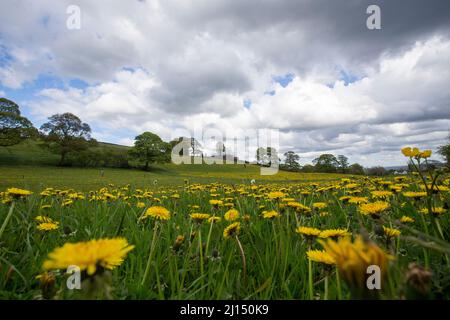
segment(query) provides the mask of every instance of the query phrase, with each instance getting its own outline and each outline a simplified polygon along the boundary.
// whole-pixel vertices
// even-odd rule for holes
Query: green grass
[[[119,198],[107,201],[92,201],[88,198],[76,200],[70,206],[62,206],[63,197],[56,195],[42,198],[36,193],[25,200],[17,201],[12,217],[0,239],[0,298],[31,299],[40,297],[41,290],[35,277],[42,271],[41,267],[49,252],[67,242],[76,242],[108,237],[123,236],[135,247],[127,256],[123,264],[112,272],[112,297],[118,299],[296,299],[325,298],[324,282],[327,276],[328,289],[327,294],[328,299],[351,298],[350,292],[343,282],[338,284],[335,269],[328,270],[318,262],[309,264],[305,254],[309,247],[320,249],[320,244],[309,241],[293,231],[298,225],[315,227],[321,229],[346,228],[356,236],[364,228],[373,240],[385,251],[395,255],[395,260],[390,268],[388,280],[382,286],[381,297],[398,300],[403,292],[405,275],[409,263],[415,261],[423,265],[426,258],[434,273],[434,280],[431,289],[435,298],[448,298],[448,278],[449,266],[442,253],[412,243],[403,238],[387,243],[384,238],[375,235],[374,228],[377,223],[369,217],[360,216],[355,205],[343,205],[338,199],[346,190],[299,194],[302,189],[314,190],[309,184],[305,184],[259,186],[255,192],[248,185],[237,188],[223,184],[205,185],[201,190],[193,191],[186,190],[184,186],[171,186],[158,189],[148,198],[135,199],[132,195],[138,194],[134,189],[124,190],[109,187],[108,193],[115,195],[122,193]],[[243,265],[236,239],[224,239],[222,235],[224,228],[231,223],[224,220],[215,224],[204,223],[199,226],[189,218],[190,205],[199,205],[198,212],[204,212],[223,217],[227,209],[223,207],[214,210],[208,202],[213,192],[220,200],[231,196],[236,209],[240,212],[241,231],[239,235],[247,261],[246,278],[243,277]],[[429,224],[431,235],[438,237],[432,231],[430,217],[424,217],[416,210],[423,205],[399,195],[391,199],[392,208],[382,219],[383,224],[389,226],[402,215],[409,215],[417,221],[410,226],[418,230],[422,230],[421,216]],[[283,186],[287,194],[309,207],[315,202],[325,202],[329,204],[326,216],[320,216],[317,212],[311,215],[296,215],[291,208],[280,208],[278,202],[269,200],[264,195],[270,190],[277,190]],[[139,220],[144,210],[136,207],[137,201],[143,201],[147,207],[161,204],[172,213],[169,221]],[[46,233],[36,230],[36,215],[46,215],[60,223],[60,229]],[[83,297],[84,293],[64,289],[65,276],[58,276],[56,282],[60,298],[69,299]],[[155,238],[155,249],[151,260],[149,277],[145,285],[141,285],[152,241]],[[278,210],[282,216],[272,220],[262,218],[260,205],[264,205],[266,210]],[[171,250],[177,235],[183,235],[186,239],[178,252]],[[4,221],[9,209],[9,205],[0,205],[0,222]],[[240,192],[242,187],[263,196],[260,200]],[[448,219],[442,219],[441,226],[448,237]],[[402,230],[402,236],[415,236],[407,230]],[[52,204],[50,209],[41,209],[41,204]],[[169,196],[175,193],[180,194],[179,199],[174,200]],[[63,233],[64,228],[70,228],[70,235]],[[154,237],[155,223],[159,225]],[[369,196],[365,188],[364,195]],[[247,214],[249,219],[242,219]],[[342,292],[338,290],[340,284]]]
[[[59,156],[51,153],[40,147],[36,141],[28,140],[20,144],[12,147],[0,149],[0,190],[13,186],[35,190],[45,187],[70,188],[87,191],[101,187],[108,184],[123,185],[130,184],[135,187],[151,187],[155,185],[155,179],[157,185],[182,185],[186,179],[192,182],[208,183],[218,181],[229,183],[248,183],[255,179],[257,183],[278,182],[294,182],[339,179],[345,175],[339,174],[299,173],[280,171],[275,175],[265,176],[260,175],[260,167],[255,165],[233,164],[220,165],[194,164],[186,164],[176,165],[171,163],[165,164],[154,164],[148,172],[136,169],[94,168],[57,167]],[[128,147],[105,143],[99,143],[98,148],[119,150],[127,153]]]

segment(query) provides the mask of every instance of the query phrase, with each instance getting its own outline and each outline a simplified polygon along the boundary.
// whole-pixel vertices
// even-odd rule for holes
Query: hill
[[[274,182],[293,182],[338,179],[344,176],[340,174],[296,173],[280,171],[275,175],[267,176],[260,175],[260,167],[256,165],[238,163],[223,165],[191,164],[176,165],[171,163],[153,165],[148,172],[136,169],[56,167],[60,156],[51,153],[40,147],[36,141],[29,140],[13,147],[0,149],[0,192],[8,187],[19,187],[37,190],[45,187],[74,188],[81,190],[90,190],[104,186],[111,183],[118,185],[132,184],[137,187],[150,187],[162,185],[181,185],[185,183],[204,182],[249,183],[254,179],[257,183]],[[129,147],[106,143],[100,143],[97,148],[125,154]]]

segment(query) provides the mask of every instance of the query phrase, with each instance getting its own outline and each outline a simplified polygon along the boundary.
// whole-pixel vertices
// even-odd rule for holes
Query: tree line
[[[29,119],[21,115],[19,106],[14,102],[5,98],[0,98],[0,146],[9,147],[18,144],[27,139],[34,139],[39,141],[39,145],[51,152],[59,155],[59,165],[65,165],[109,167],[130,167],[130,161],[146,170],[154,163],[170,162],[171,156],[175,146],[179,147],[176,152],[181,156],[203,156],[200,143],[195,138],[180,137],[168,142],[163,141],[156,133],[145,132],[135,137],[134,146],[125,152],[119,149],[101,147],[96,140],[91,137],[91,128],[87,123],[83,123],[77,116],[71,113],[53,114],[39,129],[35,128]],[[259,166],[271,166],[275,162],[282,170],[304,172],[340,173],[357,174],[383,175],[388,172],[382,167],[375,167],[367,169],[357,163],[349,164],[348,158],[343,155],[323,154],[313,160],[313,164],[300,165],[300,156],[293,151],[284,152],[284,162],[279,158],[277,150],[271,147],[265,148],[259,147],[256,152],[256,161]],[[448,166],[450,158],[450,135],[447,144],[438,148],[438,151],[444,158]],[[225,145],[220,142],[217,146],[217,154],[225,160],[226,154]]]

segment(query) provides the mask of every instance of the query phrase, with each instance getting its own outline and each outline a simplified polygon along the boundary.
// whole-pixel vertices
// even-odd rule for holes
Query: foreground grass
[[[31,299],[42,298],[38,280],[34,278],[42,272],[42,265],[49,252],[65,243],[120,236],[136,247],[128,255],[122,265],[112,271],[112,297],[118,299],[345,299],[352,297],[348,288],[337,276],[334,268],[328,270],[319,263],[307,263],[306,250],[322,248],[317,242],[311,242],[295,232],[297,226],[309,226],[323,230],[339,228],[348,230],[354,236],[363,233],[395,258],[390,264],[388,277],[380,292],[382,298],[399,299],[405,295],[408,266],[412,261],[433,271],[433,280],[430,285],[430,297],[448,299],[450,285],[448,257],[432,246],[419,245],[431,236],[439,240],[449,238],[449,215],[445,212],[439,219],[442,235],[437,232],[432,217],[419,213],[425,204],[423,200],[414,201],[400,193],[389,196],[390,208],[379,221],[361,214],[357,205],[344,203],[338,199],[346,195],[354,195],[356,187],[359,195],[373,201],[371,190],[386,188],[382,181],[362,179],[342,182],[330,180],[317,183],[274,183],[262,185],[194,184],[155,186],[148,193],[129,187],[110,186],[89,194],[85,193],[49,191],[49,195],[43,197],[35,193],[26,199],[18,200],[11,219],[0,239],[0,298]],[[209,199],[218,199],[230,204],[240,212],[241,231],[239,236],[246,258],[246,277],[239,247],[234,238],[224,240],[223,229],[231,223],[224,220],[225,206],[213,207]],[[139,220],[149,206],[162,205],[172,213],[169,221]],[[280,192],[311,209],[310,213],[298,213],[291,207],[268,196],[273,191]],[[47,232],[37,230],[35,218],[44,214],[59,223],[59,229]],[[196,224],[188,215],[193,212],[203,212],[222,218],[221,222]],[[57,278],[58,297],[69,299],[78,297],[78,292],[64,289],[66,279],[62,276]],[[378,230],[381,225],[400,228],[401,236],[390,241]],[[150,245],[155,240],[155,246],[150,265],[148,281],[141,285],[149,254]],[[419,190],[419,183],[412,178],[403,184],[403,191]],[[278,218],[264,219],[261,214],[265,210],[274,210],[282,214]],[[404,214],[414,219],[412,224],[399,227],[396,223]],[[4,221],[10,206],[4,203],[0,208],[0,222]],[[439,207],[448,200],[448,191],[434,199]],[[174,250],[176,236],[183,236],[185,240],[178,250]],[[326,208],[313,210],[313,203],[326,203]],[[59,175],[76,172],[62,169]],[[78,178],[81,186],[83,177],[80,169]],[[420,240],[412,230],[422,233]]]

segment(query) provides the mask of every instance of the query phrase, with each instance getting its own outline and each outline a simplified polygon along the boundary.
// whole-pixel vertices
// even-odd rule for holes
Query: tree
[[[31,122],[25,117],[21,116],[20,110],[18,105],[14,102],[5,98],[0,98],[0,146],[6,147],[11,146],[18,144],[24,140],[32,137],[36,135],[37,130],[33,126]]]
[[[342,155],[338,155],[337,159],[338,165],[339,170],[343,173],[346,173],[349,165],[347,156]]]
[[[367,170],[367,174],[373,176],[383,176],[388,174],[388,172],[384,167],[378,166],[374,166],[376,167],[372,167],[368,169]]]
[[[154,162],[160,160],[165,160],[166,158],[168,148],[170,148],[170,144],[165,142],[157,135],[153,133],[149,132],[145,132],[135,137],[134,147],[130,148],[130,153],[131,157],[145,163],[144,170],[148,170],[149,164],[150,162]]]
[[[191,137],[189,141],[190,141],[191,155],[194,156],[198,155],[202,155],[201,144],[193,137]]]
[[[447,166],[450,166],[450,136],[449,134],[447,144],[438,147],[438,154],[439,154],[445,159]]]
[[[356,163],[353,164],[348,167],[348,171],[350,174],[357,175],[364,175],[364,169],[360,164]]]
[[[322,154],[317,158],[313,160],[313,164],[315,165],[316,171],[321,172],[336,172],[339,163],[335,156],[331,154]]]
[[[264,147],[259,147],[256,152],[257,163],[264,166],[271,166],[273,162],[274,163],[279,163],[278,153],[276,149],[272,147],[262,148]]]
[[[90,137],[91,130],[90,127],[87,123],[83,123],[76,115],[69,113],[65,113],[61,114],[56,114],[48,118],[50,120],[40,127],[42,140],[43,140],[43,146],[48,148],[52,151],[61,155],[59,165],[63,165],[66,157],[69,153],[82,151],[87,149],[91,146],[96,145],[96,141]]]
[[[222,158],[222,159],[225,163],[226,159],[226,149],[225,145],[222,141],[218,141],[216,145],[216,151],[217,157]]]
[[[288,169],[299,169],[300,167],[299,161],[300,157],[299,155],[292,151],[287,151],[289,152],[284,153],[285,159],[285,164]]]
[[[256,156],[257,162],[258,164],[262,165],[267,154],[267,150],[265,148],[261,147],[259,147],[256,152]]]

